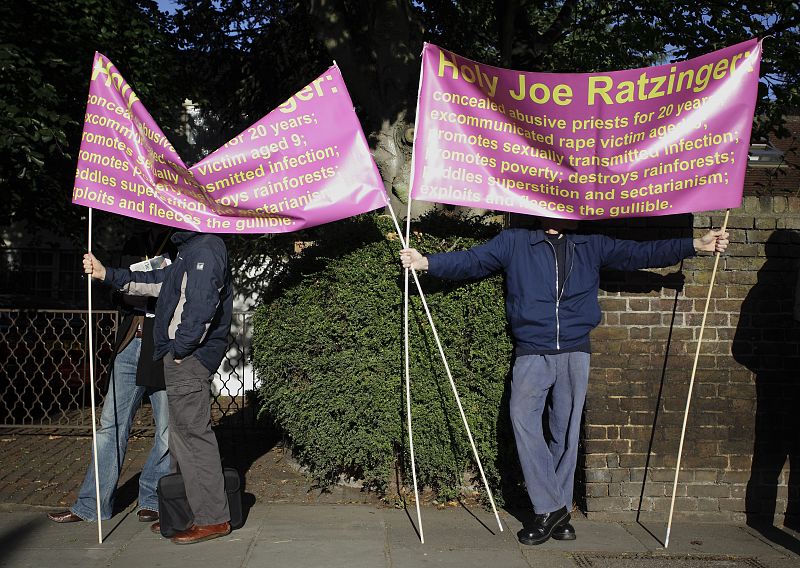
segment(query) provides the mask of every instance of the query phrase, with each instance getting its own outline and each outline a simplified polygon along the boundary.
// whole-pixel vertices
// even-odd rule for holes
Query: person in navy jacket
[[[218,367],[226,351],[233,309],[233,292],[227,250],[224,242],[217,236],[191,232],[177,232],[171,238],[179,250],[175,262],[165,268],[146,272],[104,267],[91,253],[84,255],[84,272],[108,285],[129,295],[157,296],[153,334],[154,340],[154,360],[163,359],[169,414],[169,442],[172,470],[182,472],[188,502],[194,516],[194,525],[170,538],[177,544],[189,544],[230,534],[230,515],[217,440],[211,427],[210,406],[210,378]],[[159,522],[151,526],[154,532],[160,532]]]
[[[616,239],[602,235],[564,233],[576,228],[578,222],[561,219],[542,219],[542,230],[508,229],[489,241],[468,250],[424,256],[412,247],[400,252],[402,267],[426,271],[432,276],[453,280],[478,279],[500,271],[505,273],[507,292],[505,306],[515,345],[515,357],[510,403],[510,416],[527,489],[534,511],[533,521],[518,533],[519,542],[528,545],[540,544],[551,538],[571,541],[576,538],[574,528],[569,524],[581,418],[588,384],[590,351],[590,332],[600,323],[601,313],[598,297],[600,269],[629,270],[670,266],[701,251],[722,253],[727,248],[729,234],[716,229],[697,239],[683,238],[642,242]],[[544,438],[542,419],[545,404],[548,408],[550,440]]]

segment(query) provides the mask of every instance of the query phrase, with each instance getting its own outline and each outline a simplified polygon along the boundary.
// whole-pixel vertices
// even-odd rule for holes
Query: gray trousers
[[[518,357],[514,365],[510,406],[510,414],[520,461],[528,493],[535,512],[539,514],[552,512],[564,507],[571,510],[582,411],[587,393],[590,354],[581,352],[550,355],[528,355]],[[545,406],[548,406],[549,428],[553,440],[545,441],[542,418]]]
[[[216,437],[211,427],[210,402],[210,373],[195,357],[189,356],[176,365],[170,353],[164,357],[164,369],[169,411],[169,442],[172,472],[182,472],[188,502],[197,525],[219,524],[231,520],[225,491],[221,460]]]

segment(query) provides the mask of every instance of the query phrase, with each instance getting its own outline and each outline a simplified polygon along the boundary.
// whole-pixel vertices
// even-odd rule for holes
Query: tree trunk
[[[316,22],[317,35],[341,69],[371,147],[376,162],[396,213],[401,217],[405,215],[411,170],[411,155],[422,40],[422,28],[414,18],[408,0],[358,1],[359,9],[346,11],[342,0],[315,0],[309,3],[309,13]],[[435,206],[424,202],[414,202],[412,215],[416,217]]]

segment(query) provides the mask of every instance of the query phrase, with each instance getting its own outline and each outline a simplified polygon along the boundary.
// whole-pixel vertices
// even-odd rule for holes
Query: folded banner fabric
[[[412,198],[457,205],[572,219],[602,219],[673,214],[740,206],[758,84],[761,44],[755,39],[687,61],[642,69],[586,74],[531,73],[498,68],[472,61],[429,43],[423,49],[411,194]]]
[[[189,169],[117,69],[103,54],[95,54],[73,194],[73,203],[174,227],[210,233],[273,233],[294,231],[377,209],[386,205],[386,193],[338,67],[333,66],[290,99]]]

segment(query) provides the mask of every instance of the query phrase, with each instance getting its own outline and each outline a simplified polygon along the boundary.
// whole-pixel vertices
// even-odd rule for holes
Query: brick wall
[[[800,254],[800,200],[796,176],[794,195],[747,196],[741,209],[733,210],[728,223],[732,241],[728,253],[721,257],[706,324],[692,398],[676,502],[676,518],[744,521],[747,514],[773,516],[781,523],[785,512],[800,514],[800,325],[792,319]],[[604,320],[593,334],[592,370],[586,408],[577,495],[585,496],[584,506],[590,517],[615,518],[667,518],[687,392],[714,260],[708,255],[686,260],[681,267],[621,274],[605,273],[600,286]],[[724,211],[602,225],[600,230],[624,238],[645,239],[697,234],[722,223]]]

